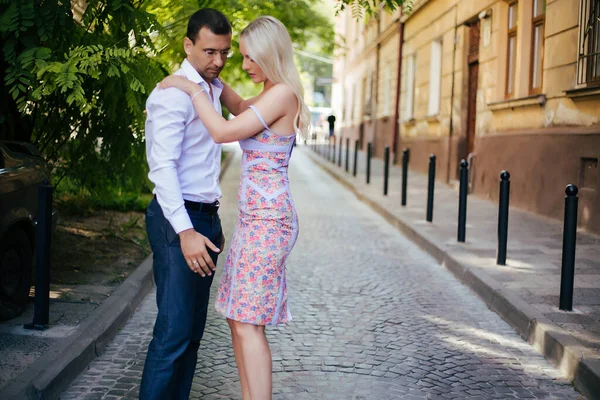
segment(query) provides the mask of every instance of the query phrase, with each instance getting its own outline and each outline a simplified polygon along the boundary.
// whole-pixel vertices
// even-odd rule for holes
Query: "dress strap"
[[[254,105],[250,105],[249,108],[253,110],[257,116],[261,123],[264,127],[265,129],[269,130],[269,128],[265,121],[261,115],[258,110]]]

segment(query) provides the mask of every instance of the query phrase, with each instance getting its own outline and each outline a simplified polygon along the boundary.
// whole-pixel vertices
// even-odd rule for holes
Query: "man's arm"
[[[182,252],[190,268],[201,275],[211,275],[211,270],[216,269],[206,249],[208,245],[215,253],[220,251],[210,240],[195,231],[185,207],[177,171],[177,164],[182,152],[182,146],[188,111],[189,99],[187,95],[175,89],[170,89],[152,93],[146,105],[148,117],[152,125],[153,138],[148,159],[150,168],[149,179],[154,183],[156,196],[165,216],[175,231],[180,237]]]
[[[177,171],[177,162],[181,156],[184,133],[188,110],[185,97],[175,91],[169,90],[164,90],[152,93],[146,104],[148,118],[152,125],[153,140],[148,159],[150,169],[149,178],[155,185],[155,194],[166,218],[171,224],[176,233],[192,228],[193,226],[185,208]]]

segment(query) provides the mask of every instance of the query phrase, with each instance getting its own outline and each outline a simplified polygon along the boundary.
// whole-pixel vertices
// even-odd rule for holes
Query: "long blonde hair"
[[[298,101],[298,108],[294,120],[294,129],[304,136],[308,130],[310,122],[310,112],[304,101],[304,91],[297,68],[294,61],[292,42],[285,26],[277,19],[271,16],[262,16],[253,21],[242,30],[240,37],[246,39],[245,43],[249,56],[261,69],[271,83],[284,83],[291,87],[295,93]]]

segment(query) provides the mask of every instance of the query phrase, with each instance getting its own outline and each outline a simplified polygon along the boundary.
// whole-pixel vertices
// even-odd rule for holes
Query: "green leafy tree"
[[[0,0],[0,72],[4,82],[0,87],[0,139],[32,142],[40,148],[53,168],[55,184],[66,177],[71,187],[96,195],[117,196],[122,192],[148,190],[144,154],[144,107],[146,98],[156,83],[172,71],[184,57],[182,42],[189,16],[200,7],[211,7],[225,11],[233,25],[235,50],[241,29],[258,16],[267,14],[277,17],[286,25],[295,44],[301,49],[309,42],[324,42],[321,51],[331,54],[333,39],[333,29],[329,18],[321,10],[324,0],[180,0],[85,0],[73,1],[51,0]],[[243,94],[249,94],[248,78],[241,68],[242,57],[237,51],[230,60],[223,77]],[[73,15],[72,2],[82,7],[81,14]]]
[[[385,9],[389,11],[393,11],[399,8],[402,8],[408,12],[412,9],[413,5],[417,0],[338,0],[336,3],[336,12],[344,11],[347,8],[351,8],[354,18],[363,18],[365,11],[367,15],[376,15],[380,10]]]
[[[140,188],[142,184],[144,102],[150,87],[165,74],[165,67],[148,55],[155,49],[148,33],[157,23],[155,17],[141,8],[142,1],[129,0],[89,1],[81,18],[75,20],[69,2],[53,0],[0,0],[0,33],[2,40],[0,67],[4,81],[0,93],[0,138],[32,142],[38,146],[54,169],[57,181],[66,175],[93,193],[103,190],[108,186],[129,185]]]
[[[319,51],[330,56],[333,50],[334,34],[331,18],[327,14],[327,8],[322,0],[186,0],[177,1],[175,6],[171,0],[150,0],[145,3],[145,10],[149,13],[156,15],[162,26],[169,26],[157,37],[156,46],[160,51],[157,57],[166,65],[173,69],[185,56],[182,45],[186,30],[188,17],[196,10],[203,7],[209,7],[220,10],[229,18],[232,24],[233,34],[232,47],[234,51],[221,76],[241,94],[245,96],[255,94],[256,88],[247,77],[246,73],[241,69],[242,57],[238,50],[239,46],[239,35],[242,29],[259,16],[266,15],[271,15],[281,20],[288,30],[293,43],[299,49],[305,48],[309,42],[323,43]]]

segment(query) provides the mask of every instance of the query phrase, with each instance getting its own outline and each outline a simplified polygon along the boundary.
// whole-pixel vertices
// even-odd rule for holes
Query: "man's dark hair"
[[[232,34],[232,28],[230,23],[226,16],[217,10],[209,8],[202,8],[193,14],[188,21],[187,31],[186,36],[194,43],[201,29],[205,27],[215,34],[220,35]]]

